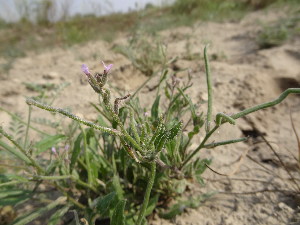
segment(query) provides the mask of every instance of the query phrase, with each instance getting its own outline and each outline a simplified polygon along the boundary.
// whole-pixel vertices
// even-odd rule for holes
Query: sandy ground
[[[206,187],[195,190],[195,194],[211,190],[220,192],[197,209],[189,209],[172,221],[161,220],[156,215],[151,224],[155,225],[164,224],[192,225],[238,224],[300,224],[299,196],[265,190],[295,190],[287,174],[265,143],[252,144],[261,141],[255,135],[263,133],[290,169],[292,174],[298,178],[296,162],[293,157],[297,155],[297,144],[290,120],[290,110],[292,110],[294,123],[299,133],[300,117],[300,96],[289,96],[283,103],[273,108],[257,112],[237,121],[237,126],[226,125],[210,139],[216,141],[242,137],[246,135],[255,136],[248,142],[202,151],[199,157],[209,157],[213,159],[211,167],[220,173],[232,175],[228,177],[217,175],[208,169],[204,174],[207,183]],[[187,41],[191,47],[191,53],[201,53],[205,43],[210,43],[209,54],[217,56],[211,62],[214,87],[214,105],[213,112],[235,113],[250,106],[274,99],[284,90],[289,87],[300,87],[300,39],[293,39],[281,46],[260,51],[255,41],[259,27],[259,21],[266,23],[285,14],[281,11],[262,11],[249,14],[240,22],[215,23],[211,22],[198,23],[192,27],[183,27],[161,32],[160,35],[167,46],[169,57],[178,56],[179,60],[172,67],[183,69],[190,68],[194,85],[190,91],[194,103],[207,99],[204,66],[203,60],[185,60]],[[114,64],[110,82],[124,93],[131,93],[148,78],[133,67],[128,59],[112,51],[111,47],[115,44],[124,42],[125,36],[111,44],[99,41],[64,49],[47,50],[39,54],[29,53],[27,57],[18,59],[9,74],[0,74],[0,105],[7,110],[27,116],[27,107],[24,96],[31,96],[36,94],[25,87],[24,82],[32,82],[42,84],[67,82],[71,84],[65,88],[54,102],[53,106],[71,109],[74,114],[89,120],[95,119],[97,114],[89,103],[97,101],[97,97],[86,81],[80,69],[81,63],[87,63],[92,70],[101,70],[100,59]],[[8,126],[9,116],[0,110],[0,122],[4,127]],[[141,97],[154,95],[146,88],[142,90]],[[177,78],[186,79],[188,72],[177,72]],[[44,112],[34,108],[33,116],[43,116]],[[260,164],[260,165],[249,159],[246,154]],[[156,84],[154,79],[148,86]],[[206,111],[205,106],[198,111]],[[149,104],[148,99],[143,104]],[[196,141],[191,148],[196,147]]]

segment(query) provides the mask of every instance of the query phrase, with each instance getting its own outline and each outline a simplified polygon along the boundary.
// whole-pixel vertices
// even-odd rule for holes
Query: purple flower
[[[70,145],[66,144],[64,149],[66,150],[64,151],[68,151],[70,147]]]
[[[92,75],[91,74],[86,64],[82,64],[81,68],[84,73],[88,76]]]
[[[57,155],[57,152],[55,147],[52,147],[51,150],[53,154]]]
[[[151,112],[148,111],[144,112],[144,116],[147,117],[151,116],[150,115],[150,113]]]
[[[104,73],[108,73],[112,67],[113,65],[114,64],[109,64],[107,67],[103,61],[102,62],[102,63],[104,67],[105,68]]]

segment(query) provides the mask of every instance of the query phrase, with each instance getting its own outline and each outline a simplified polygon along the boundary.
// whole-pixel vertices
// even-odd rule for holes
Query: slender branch
[[[272,101],[260,104],[250,108],[244,110],[231,116],[232,119],[237,119],[253,112],[270,107],[274,106],[280,103],[290,94],[300,94],[300,88],[289,88],[282,92],[281,94],[278,98]],[[226,121],[221,122],[224,123],[228,121]]]
[[[300,139],[295,126],[294,123],[292,116],[292,112],[290,110],[290,117],[292,128],[296,137],[296,140],[298,144],[298,158],[297,162],[298,160],[298,164],[300,167]]]
[[[68,117],[74,120],[92,128],[108,133],[113,135],[122,136],[122,133],[119,131],[115,129],[104,127],[97,125],[89,121],[84,120],[64,110],[59,108],[55,108],[38,102],[32,99],[27,99],[26,102],[27,104],[36,106],[36,107],[52,112],[59,113]]]
[[[209,138],[219,127],[218,125],[214,125],[216,126],[206,134],[206,135],[200,144],[186,159],[180,167],[180,169],[184,167],[191,159],[194,155],[198,153],[201,148],[203,148],[206,142]]]
[[[138,219],[136,225],[141,225],[147,208],[151,192],[154,183],[156,172],[156,162],[151,162],[151,173],[148,182],[146,190],[144,197],[144,200],[141,209],[139,213]]]
[[[112,117],[115,122],[117,123],[121,130],[122,135],[124,135],[124,136],[128,141],[132,143],[132,144],[137,150],[141,152],[142,150],[141,146],[130,136],[124,127],[119,117],[115,113],[110,103],[109,104],[110,93],[108,90],[104,89],[102,90],[105,90],[100,93],[102,96],[104,104],[106,108]]]
[[[207,115],[206,128],[206,132],[207,134],[210,130],[210,125],[212,118],[212,111],[213,97],[212,82],[211,77],[211,73],[209,64],[209,60],[207,54],[207,46],[205,46],[204,51],[205,68],[206,74],[207,85],[208,97],[208,104]]]
[[[99,194],[99,192],[96,188],[89,184],[88,184],[81,180],[76,178],[73,176],[70,178],[79,184],[77,185],[81,185],[82,186],[90,189],[96,193]]]
[[[203,148],[214,148],[218,146],[230,144],[235,143],[246,141],[248,138],[246,137],[244,137],[242,138],[230,140],[219,142],[217,142],[209,144],[203,146]]]
[[[24,149],[26,149],[28,139],[29,129],[31,120],[31,116],[32,108],[29,104],[28,116],[28,120],[27,122],[26,131],[24,145]]]
[[[65,195],[70,202],[71,202],[76,206],[82,209],[86,209],[86,207],[82,204],[77,201],[66,192],[62,187],[55,183],[52,184],[64,194],[62,195]]]
[[[44,171],[42,167],[36,163],[36,161],[24,150],[26,149],[24,149],[14,140],[12,136],[11,136],[2,129],[2,127],[0,127],[0,134],[1,134],[9,140],[14,145],[21,151],[21,153],[25,155],[26,157],[30,162],[32,166],[36,168],[39,173]]]
[[[198,153],[200,149],[204,147],[205,143],[212,134],[217,130],[220,125],[226,123],[227,122],[234,123],[234,120],[261,109],[263,109],[274,106],[282,102],[288,95],[293,93],[296,94],[300,94],[300,88],[290,88],[286,90],[278,97],[278,98],[272,101],[264,103],[258,105],[242,111],[236,114],[229,116],[226,115],[222,113],[218,113],[217,116],[218,117],[216,122],[220,121],[220,124],[216,124],[214,128],[208,132],[203,140],[200,144],[183,163],[180,168],[181,168],[186,165],[189,160],[197,153]],[[221,121],[221,118],[225,118],[225,120]]]
[[[216,123],[217,125],[221,125],[222,121],[225,122],[229,122],[231,124],[235,125],[235,120],[231,117],[223,113],[217,113],[216,118]]]
[[[65,175],[61,176],[33,176],[32,180],[31,178],[30,181],[43,180],[60,180],[64,179],[63,180],[72,178],[72,176],[70,175]]]

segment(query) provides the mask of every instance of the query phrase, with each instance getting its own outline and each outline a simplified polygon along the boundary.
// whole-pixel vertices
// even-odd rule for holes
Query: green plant
[[[128,45],[119,45],[114,48],[119,53],[120,53],[127,57],[131,62],[134,67],[135,67],[143,73],[148,76],[153,75],[158,69],[158,71],[165,67],[167,63],[166,52],[166,47],[156,38],[152,38],[152,40],[149,40],[146,35],[140,34],[136,34],[128,41]],[[156,68],[159,67],[159,69]]]
[[[277,46],[281,45],[290,38],[300,33],[298,26],[299,28],[300,18],[298,15],[299,12],[295,11],[297,12],[291,12],[291,15],[287,18],[279,20],[274,23],[270,25],[265,25],[259,33],[256,41],[261,49],[274,47]]]
[[[173,13],[180,14],[188,14],[192,18],[196,18],[204,20],[214,20],[233,19],[240,18],[248,9],[247,5],[244,2],[232,0],[228,1],[216,0],[212,1],[208,0],[176,0],[172,8]]]
[[[20,163],[16,166],[11,164],[11,173],[1,174],[0,195],[3,196],[1,206],[12,205],[21,206],[30,200],[42,204],[39,208],[19,216],[14,220],[13,224],[25,224],[37,218],[44,213],[51,212],[48,224],[57,224],[68,211],[74,211],[76,223],[79,224],[79,217],[89,224],[94,224],[96,219],[102,221],[109,218],[111,224],[147,224],[146,217],[156,211],[162,217],[169,219],[181,213],[184,208],[191,207],[195,208],[212,193],[193,194],[193,198],[186,199],[182,193],[188,194],[190,187],[196,182],[203,184],[201,176],[210,162],[210,159],[201,159],[197,154],[202,148],[211,148],[222,145],[245,141],[247,138],[241,138],[216,142],[208,143],[209,138],[223,123],[235,124],[235,120],[255,111],[276,105],[285,99],[291,93],[300,93],[300,88],[290,88],[283,92],[278,98],[273,101],[261,104],[232,115],[217,112],[214,122],[212,113],[213,101],[213,94],[209,63],[205,47],[204,52],[208,92],[208,109],[206,115],[196,113],[197,107],[186,92],[192,86],[190,77],[185,83],[181,83],[165,69],[161,73],[151,108],[142,108],[138,97],[138,91],[132,95],[127,95],[117,98],[111,103],[111,92],[106,86],[107,79],[112,65],[104,66],[104,72],[91,74],[86,65],[81,66],[90,85],[99,96],[100,102],[92,105],[99,113],[99,117],[92,122],[84,120],[65,110],[47,105],[32,99],[26,99],[29,106],[28,123],[17,117],[13,117],[26,126],[25,135],[18,141],[1,127],[0,132],[2,136],[0,140],[1,154],[10,153],[5,155],[10,162],[17,159]],[[57,131],[52,136],[31,125],[31,110],[33,106],[55,113],[65,115],[73,120],[68,129]],[[35,143],[29,143],[29,128],[40,133],[41,139]],[[205,132],[205,136],[195,149],[190,149],[190,144],[200,132]],[[49,191],[44,192],[39,189],[42,183]],[[53,189],[60,196],[53,200]],[[84,129],[81,124],[89,127]],[[173,205],[169,205],[172,199]]]

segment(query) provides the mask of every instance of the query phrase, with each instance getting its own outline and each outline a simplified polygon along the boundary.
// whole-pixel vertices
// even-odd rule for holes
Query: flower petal
[[[56,148],[54,147],[52,147],[51,150],[53,154],[57,154]]]
[[[87,75],[90,75],[90,72],[86,64],[82,64],[81,68],[83,72]]]
[[[105,72],[108,73],[112,67],[113,65],[114,64],[109,64],[107,67],[103,61],[102,62],[102,63],[105,69]]]

